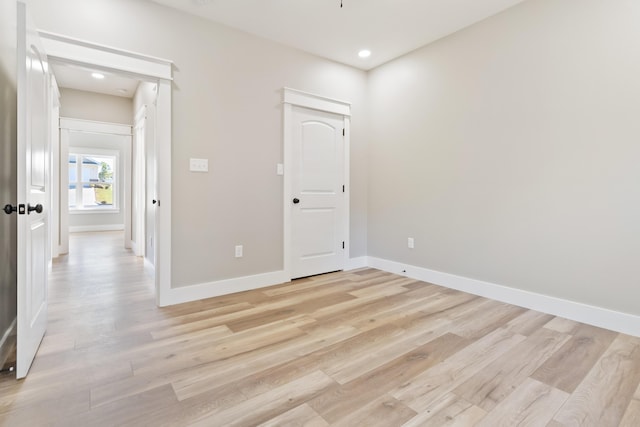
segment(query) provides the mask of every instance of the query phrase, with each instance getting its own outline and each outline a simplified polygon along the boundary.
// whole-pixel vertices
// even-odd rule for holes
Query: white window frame
[[[69,147],[69,156],[74,155],[78,156],[76,162],[76,190],[76,207],[68,206],[70,214],[114,214],[120,212],[120,183],[121,172],[120,153],[116,150],[110,150],[81,147]],[[85,207],[82,202],[84,183],[82,180],[82,162],[80,159],[84,157],[93,157],[91,156],[104,157],[112,157],[115,159],[114,166],[114,178],[111,184],[113,188],[113,205],[109,207],[103,207],[99,206],[91,207]],[[73,184],[70,180],[68,184]]]

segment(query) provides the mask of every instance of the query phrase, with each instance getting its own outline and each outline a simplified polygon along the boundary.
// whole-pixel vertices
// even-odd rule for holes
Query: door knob
[[[20,204],[17,206],[13,206],[10,204],[6,204],[2,210],[8,215],[9,215],[14,212],[19,212],[17,213],[21,215],[25,214],[25,206],[24,204]]]
[[[40,204],[35,205],[37,206],[33,206],[29,204],[28,204],[28,214],[29,214],[34,211],[39,214],[43,212],[43,206]]]
[[[3,209],[6,214],[9,215],[12,213],[18,211],[17,206],[13,206],[10,204],[6,204]]]
[[[297,204],[301,201],[297,198],[295,198],[291,201],[295,204]]]

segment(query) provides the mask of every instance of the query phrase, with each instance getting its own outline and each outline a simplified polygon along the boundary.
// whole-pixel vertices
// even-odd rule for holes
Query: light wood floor
[[[78,234],[72,238],[72,254],[55,262],[51,286],[48,330],[27,380],[17,381],[5,375],[0,380],[0,425],[15,426],[143,426],[446,426],[640,426],[640,339],[370,269],[325,275],[264,289],[161,309],[154,304],[151,282],[140,260],[121,248],[121,233]]]

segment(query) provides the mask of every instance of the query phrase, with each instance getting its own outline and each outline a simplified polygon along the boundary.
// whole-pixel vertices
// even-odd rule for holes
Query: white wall
[[[371,136],[368,247],[372,256],[628,313],[639,315],[638,261],[640,257],[640,167],[640,54],[640,2],[621,0],[539,0],[527,2],[370,72]],[[415,237],[415,249],[407,250],[407,237]]]
[[[352,102],[351,256],[366,255],[366,73],[145,1],[111,0],[63,0],[57,1],[33,0],[35,22],[41,29],[175,61],[172,101],[173,122],[172,223],[172,282],[175,287],[283,270],[283,177],[276,175],[276,164],[282,161],[282,88],[286,86]],[[188,166],[191,157],[209,159],[210,172],[206,174],[189,173]],[[235,244],[244,244],[244,258],[234,258]]]
[[[61,116],[86,120],[98,121],[110,123],[127,124],[132,124],[133,116],[133,106],[132,99],[123,97],[89,92],[66,88],[60,88]]]

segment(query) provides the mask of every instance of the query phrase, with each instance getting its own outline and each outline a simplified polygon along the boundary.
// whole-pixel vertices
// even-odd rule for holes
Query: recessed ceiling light
[[[358,52],[358,56],[361,58],[366,58],[370,57],[371,53],[371,51],[366,49],[364,49]]]
[[[100,80],[105,78],[106,77],[102,74],[97,72],[93,72],[91,75],[94,79],[98,79]]]
[[[128,92],[127,89],[121,88],[116,90],[118,91],[117,92],[122,94],[126,94]]]

